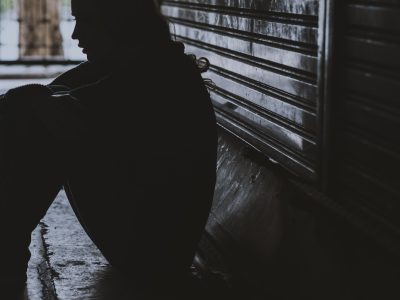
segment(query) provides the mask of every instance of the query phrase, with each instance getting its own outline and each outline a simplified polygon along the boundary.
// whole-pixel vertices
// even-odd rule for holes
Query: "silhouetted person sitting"
[[[168,27],[152,0],[113,1],[97,0],[72,0],[72,12],[76,19],[76,26],[72,36],[87,55],[88,61],[60,76],[49,86],[27,86],[10,91],[0,98],[0,146],[1,254],[1,293],[20,289],[25,283],[31,233],[63,186],[80,221],[91,238],[111,264],[135,282],[136,286],[147,293],[157,291],[159,296],[174,295],[184,284],[209,212],[214,191],[216,159],[216,133],[215,118],[209,96],[195,62],[184,53],[182,44],[171,41]]]

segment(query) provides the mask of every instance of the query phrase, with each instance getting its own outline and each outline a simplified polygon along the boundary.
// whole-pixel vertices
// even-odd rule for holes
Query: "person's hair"
[[[160,43],[170,41],[171,37],[168,23],[162,15],[160,11],[159,2],[154,0],[116,0],[112,1],[106,0],[98,0],[94,2],[101,10],[104,17],[110,24],[109,28],[114,38],[120,42],[128,44],[143,40],[142,41]]]

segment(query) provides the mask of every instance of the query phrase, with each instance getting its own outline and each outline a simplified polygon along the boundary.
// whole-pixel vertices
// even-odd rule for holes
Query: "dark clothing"
[[[216,156],[216,130],[215,119],[208,93],[193,61],[184,54],[180,46],[174,43],[158,54],[143,51],[120,64],[99,64],[85,63],[57,78],[52,84],[65,86],[72,91],[16,101],[17,96],[5,98],[6,108],[0,108],[0,113],[6,118],[0,125],[5,141],[1,146],[6,166],[1,176],[2,231],[17,218],[21,222],[8,235],[17,251],[26,251],[29,241],[28,235],[43,216],[61,187],[65,186],[69,200],[88,234],[112,265],[133,278],[142,287],[173,286],[180,283],[187,274],[210,210],[215,182]]]

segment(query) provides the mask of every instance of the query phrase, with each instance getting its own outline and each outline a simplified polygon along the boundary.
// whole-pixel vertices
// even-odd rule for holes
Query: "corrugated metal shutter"
[[[177,39],[185,43],[187,52],[208,58],[212,66],[206,77],[211,79],[217,86],[211,93],[219,124],[255,147],[301,177],[315,182],[318,178],[319,153],[317,139],[319,129],[318,122],[318,89],[319,51],[318,26],[319,0],[284,0],[280,1],[262,0],[249,1],[243,0],[169,0],[163,2],[162,11],[172,24],[171,28]]]
[[[389,0],[375,1],[368,1],[348,1],[341,7],[342,13],[342,20],[346,22],[342,34],[343,38],[338,45],[338,52],[343,54],[341,58],[343,63],[338,76],[341,86],[340,92],[335,98],[337,110],[336,121],[337,141],[336,156],[336,182],[333,186],[338,200],[348,207],[373,219],[400,233],[400,174],[400,103],[399,99],[400,91],[400,0]]]

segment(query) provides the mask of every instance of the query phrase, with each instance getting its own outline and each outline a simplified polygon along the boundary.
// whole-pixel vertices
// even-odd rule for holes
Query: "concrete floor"
[[[32,234],[32,242],[30,248],[32,255],[28,268],[27,299],[32,300],[46,300],[111,299],[137,299],[129,289],[128,285],[124,284],[122,278],[118,278],[108,263],[86,234],[76,218],[63,191],[61,191],[45,217]]]
[[[126,280],[115,271],[103,256],[84,231],[70,206],[64,191],[61,191],[42,220],[32,234],[32,241],[30,246],[31,256],[27,273],[28,277],[26,293],[24,300],[145,300],[134,290],[133,283]],[[192,272],[196,282],[195,290],[191,291],[189,299],[219,299],[236,299],[225,281],[206,272],[201,268],[202,262],[198,262],[200,258],[196,256],[195,263],[196,267],[192,267]]]

